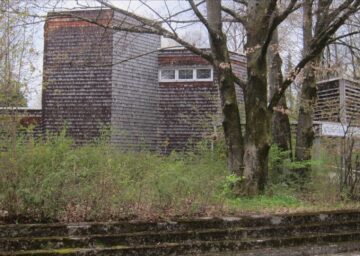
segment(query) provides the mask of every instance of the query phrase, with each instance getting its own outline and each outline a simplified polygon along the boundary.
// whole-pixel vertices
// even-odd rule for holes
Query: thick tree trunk
[[[270,127],[271,111],[268,110],[267,103],[268,92],[267,81],[266,47],[264,45],[268,32],[268,24],[271,17],[268,12],[269,2],[266,0],[248,1],[247,15],[249,18],[246,23],[247,37],[247,42],[245,46],[247,61],[247,83],[244,92],[245,110],[246,116],[244,158],[244,170],[243,174],[244,180],[240,187],[239,193],[250,196],[259,194],[264,191],[267,180],[268,168],[268,155],[270,144]]]
[[[241,129],[240,118],[236,95],[235,87],[233,79],[231,77],[231,69],[226,70],[219,68],[217,69],[219,80],[219,87],[221,103],[221,107],[223,116],[223,121],[222,123],[224,131],[226,143],[228,151],[228,167],[230,171],[238,175],[242,175],[243,157],[243,139]],[[221,63],[229,63],[230,60],[225,60],[217,65],[221,66]]]
[[[256,195],[264,191],[267,179],[268,167],[268,154],[270,142],[270,122],[271,114],[267,108],[267,76],[266,61],[259,61],[256,54],[247,54],[248,68],[247,72],[248,78],[248,83],[245,92],[246,129],[244,160],[244,178],[245,178],[242,190],[243,194],[250,195]]]
[[[240,117],[236,95],[235,87],[228,48],[227,47],[227,42],[226,37],[222,30],[221,11],[221,0],[207,0],[208,25],[211,31],[209,35],[212,52],[215,58],[214,65],[218,78],[219,88],[223,118],[223,126],[228,155],[228,167],[230,171],[238,175],[242,175],[243,155],[243,139],[241,130]]]

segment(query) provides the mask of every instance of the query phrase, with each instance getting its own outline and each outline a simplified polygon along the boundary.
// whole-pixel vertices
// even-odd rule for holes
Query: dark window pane
[[[187,69],[183,70],[179,70],[179,79],[193,79],[193,70]]]
[[[211,69],[197,69],[197,77],[195,78],[200,79],[210,79],[211,77]]]
[[[175,70],[161,70],[161,79],[164,80],[174,80],[175,78]]]

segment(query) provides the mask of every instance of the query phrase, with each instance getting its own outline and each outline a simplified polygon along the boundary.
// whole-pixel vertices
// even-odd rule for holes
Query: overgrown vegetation
[[[206,211],[213,206],[219,205],[218,190],[222,181],[226,175],[226,163],[222,154],[217,152],[205,152],[201,144],[197,149],[197,153],[191,153],[184,155],[174,153],[166,157],[145,151],[134,153],[121,151],[102,141],[74,148],[73,142],[62,133],[60,136],[50,137],[45,141],[39,141],[19,139],[14,148],[0,153],[0,167],[2,171],[0,175],[0,200],[1,208],[7,211],[9,215],[23,215],[34,216],[38,218],[50,218],[70,220],[95,219],[107,219],[137,215],[149,217],[167,214],[197,213]]]
[[[244,212],[291,211],[317,208],[348,207],[341,203],[335,179],[324,179],[328,174],[319,169],[314,176],[314,182],[307,186],[306,192],[300,190],[292,183],[290,173],[283,173],[275,178],[275,174],[271,174],[271,182],[265,194],[251,198],[236,198],[232,193],[232,188],[239,178],[228,173],[223,145],[215,145],[213,152],[206,141],[199,144],[192,153],[172,153],[168,157],[145,151],[133,153],[121,151],[102,140],[86,145],[75,147],[73,141],[63,133],[58,136],[49,136],[46,141],[20,138],[13,145],[0,153],[0,209],[3,215],[16,219],[24,216],[32,221],[56,220],[69,221],[96,220],[114,220],[126,218],[144,218],[148,219],[181,216],[238,214]],[[281,160],[281,153],[275,148],[270,152],[272,167],[279,164],[289,166],[290,164]],[[329,193],[333,187],[335,193]],[[5,144],[10,141],[2,140]]]

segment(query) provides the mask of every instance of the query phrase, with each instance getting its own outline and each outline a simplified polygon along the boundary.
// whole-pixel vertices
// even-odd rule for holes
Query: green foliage
[[[234,174],[229,174],[231,175],[226,176],[224,181],[222,185],[221,196],[225,197],[226,198],[235,198],[236,196],[234,193],[234,187],[240,182],[244,181],[245,178],[241,176],[241,177]]]
[[[294,183],[293,185],[296,186],[294,182],[297,178],[296,170],[304,168],[316,168],[324,163],[320,160],[293,161],[290,157],[290,152],[282,150],[275,144],[273,144],[270,149],[269,154],[269,176],[270,184],[289,183]]]
[[[205,211],[207,207],[218,204],[217,188],[224,178],[227,172],[224,157],[206,149],[205,145],[199,145],[194,152],[187,154],[173,153],[167,157],[148,152],[123,152],[102,141],[79,147],[75,147],[71,139],[67,138],[64,131],[60,136],[48,136],[47,141],[39,141],[19,139],[12,150],[0,153],[0,209],[8,211],[11,216],[20,214],[40,218],[52,218],[68,220],[107,219],[136,215],[148,216],[166,214],[172,215]]]
[[[234,186],[244,178],[229,174],[226,165],[226,157],[223,143],[219,142],[212,145],[210,141],[203,140],[192,151],[185,153],[172,153],[166,156],[156,154],[145,150],[138,152],[124,152],[108,143],[109,130],[105,128],[101,138],[87,145],[75,146],[72,140],[66,137],[66,130],[57,136],[48,135],[46,140],[35,140],[27,137],[0,141],[0,148],[7,149],[0,151],[0,212],[6,212],[13,216],[19,215],[42,219],[51,218],[66,221],[101,220],[112,220],[121,218],[138,216],[142,218],[168,217],[180,215],[185,216],[203,214],[225,214],[243,212],[277,211],[310,207],[315,203],[317,207],[328,204],[338,205],[339,201],[333,200],[336,190],[336,183],[321,166],[314,167],[313,182],[308,184],[306,191],[301,191],[288,171],[274,177],[274,170],[270,170],[271,178],[264,195],[250,198],[236,198],[233,193]],[[283,153],[272,147],[270,155],[271,167],[285,166],[289,169],[293,164],[284,163]]]
[[[289,158],[290,154],[290,151],[286,151],[282,150],[275,144],[273,144],[270,149],[269,154],[269,170],[273,170],[278,168],[291,170],[303,168],[312,167],[311,166],[319,164],[319,161],[310,160],[302,161],[294,161]]]
[[[231,208],[240,209],[245,209],[248,211],[254,211],[258,212],[266,210],[285,208],[295,208],[300,207],[304,204],[293,195],[284,195],[278,194],[280,195],[262,195],[254,197],[248,198],[238,198],[230,200],[228,202]]]

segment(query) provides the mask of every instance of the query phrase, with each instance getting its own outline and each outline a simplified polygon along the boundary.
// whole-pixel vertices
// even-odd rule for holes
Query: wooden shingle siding
[[[200,66],[209,65],[209,64],[206,60],[199,56],[195,55],[187,50],[183,49],[178,49],[174,50],[167,50],[159,51],[159,65],[161,66],[165,66],[169,67],[174,66]]]
[[[192,81],[160,82],[160,111],[161,115],[160,132],[161,132],[159,146],[161,151],[168,153],[174,150],[184,150],[188,148],[192,148],[196,143],[205,138],[209,138],[214,133],[214,125],[218,128],[221,124],[220,104],[216,73],[214,73],[214,80],[206,82],[202,81]],[[159,52],[159,68],[191,68],[212,67],[209,63],[201,57],[182,49],[176,49],[174,50],[164,50]],[[244,78],[245,68],[242,57],[238,57],[237,53],[232,56],[234,72]],[[241,90],[237,87],[237,96],[240,105],[243,105],[243,95]]]
[[[232,66],[233,71],[238,77],[242,79],[246,79],[247,75],[246,57],[243,55],[235,53],[230,53],[230,55]],[[236,93],[238,104],[240,115],[241,123],[245,123],[245,111],[244,98],[243,91],[238,85],[234,85],[236,86]]]
[[[58,132],[66,126],[68,134],[80,143],[88,142],[99,136],[102,128],[111,127],[111,141],[123,149],[139,149],[144,148],[161,151],[182,150],[212,133],[215,126],[221,126],[221,117],[219,107],[219,98],[216,74],[214,74],[214,81],[198,81],[159,83],[158,76],[159,68],[205,68],[212,67],[207,61],[184,49],[166,50],[157,51],[160,46],[160,36],[142,33],[131,33],[123,31],[115,31],[97,26],[82,19],[94,19],[102,24],[108,24],[128,27],[142,25],[131,18],[108,10],[95,10],[49,14],[45,27],[45,37],[43,111],[44,129],[49,132]],[[235,73],[242,77],[246,72],[243,55],[232,54],[233,68]],[[237,87],[238,103],[243,103],[242,91]]]
[[[49,132],[58,132],[66,127],[67,133],[79,143],[88,142],[99,136],[101,130],[110,125],[111,115],[111,91],[112,33],[103,28],[74,18],[78,16],[89,18],[110,17],[111,13],[107,11],[92,11],[88,12],[72,12],[74,19],[50,13],[45,25],[44,71],[43,80],[43,109],[44,131]]]
[[[132,148],[138,149],[142,147],[150,149],[156,149],[158,138],[159,108],[158,75],[157,53],[155,50],[160,47],[160,37],[156,35],[144,34],[137,34],[122,32],[117,32],[114,34],[113,49],[113,63],[117,63],[128,59],[128,61],[113,66],[112,77],[112,115],[111,119],[113,131],[112,141],[125,149]],[[154,52],[131,60],[129,59],[150,52]]]
[[[167,152],[174,150],[182,150],[193,145],[200,140],[211,133],[214,124],[218,123],[218,88],[211,82],[188,82],[184,83],[160,83],[160,110],[162,115],[161,130],[161,137],[160,146],[162,151]]]

